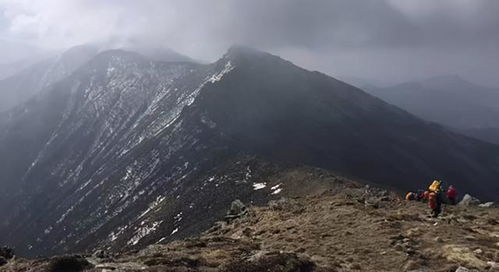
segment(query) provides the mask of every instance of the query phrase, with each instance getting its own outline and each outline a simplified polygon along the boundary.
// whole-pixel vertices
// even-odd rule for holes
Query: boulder
[[[460,201],[458,205],[465,206],[475,206],[480,204],[480,200],[468,194],[465,194],[465,195],[461,201]]]
[[[243,202],[238,199],[231,203],[230,209],[227,212],[226,219],[230,220],[233,219],[241,217],[247,214],[248,212],[247,208],[244,204]]]
[[[490,270],[488,271],[499,271],[499,264],[498,262],[490,261],[486,263],[490,266]]]

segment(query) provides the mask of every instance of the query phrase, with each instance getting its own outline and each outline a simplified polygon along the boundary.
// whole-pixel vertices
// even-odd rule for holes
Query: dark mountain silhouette
[[[13,245],[24,255],[50,254],[86,250],[99,247],[118,250],[140,247],[160,240],[165,241],[198,233],[209,226],[224,213],[227,206],[233,199],[240,198],[246,202],[262,203],[270,199],[270,193],[261,189],[274,168],[251,158],[260,157],[272,162],[287,165],[312,165],[400,189],[424,186],[433,178],[441,178],[458,186],[462,190],[486,199],[497,199],[499,188],[496,179],[499,174],[499,147],[456,134],[436,125],[425,122],[356,88],[321,73],[308,71],[276,56],[243,47],[233,47],[217,62],[206,65],[189,62],[157,62],[138,54],[121,50],[102,52],[64,79],[52,85],[27,102],[0,116],[0,192],[0,242]]]
[[[498,143],[499,139],[493,131],[499,128],[499,89],[494,89],[477,85],[469,82],[456,75],[437,77],[422,81],[405,83],[390,87],[384,88],[366,88],[369,92],[391,103],[427,120],[439,123],[480,139]]]

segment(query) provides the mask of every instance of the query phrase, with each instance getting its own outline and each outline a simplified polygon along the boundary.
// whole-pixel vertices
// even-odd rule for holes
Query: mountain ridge
[[[237,196],[259,204],[275,196],[268,192],[257,190],[274,167],[248,158],[256,155],[267,161],[320,167],[402,189],[425,183],[437,174],[448,178],[461,189],[492,199],[498,190],[492,182],[499,152],[497,147],[466,138],[427,123],[358,89],[320,73],[307,71],[276,56],[252,50],[234,48],[213,64],[155,62],[136,54],[118,50],[101,53],[71,75],[8,114],[8,120],[0,121],[0,170],[9,175],[0,177],[0,185],[8,189],[0,205],[13,208],[0,211],[3,220],[0,226],[1,242],[16,245],[20,253],[28,256],[104,248],[111,250],[139,248],[160,239],[167,241],[196,234],[222,215],[226,206]],[[480,186],[470,183],[479,178]],[[172,235],[159,237],[160,233]]]
[[[400,107],[424,119],[442,124],[451,128],[461,130],[488,128],[498,127],[499,108],[496,101],[499,101],[499,90],[487,87],[483,87],[465,80],[457,75],[451,75],[449,76],[441,76],[419,81],[412,81],[384,88],[372,88],[367,90],[372,94],[381,98],[388,102]]]
[[[427,216],[428,209],[425,203],[403,200],[393,192],[340,177],[322,169],[306,167],[278,167],[267,173],[267,181],[260,190],[275,195],[275,199],[265,203],[244,202],[243,213],[232,207],[240,207],[242,202],[226,207],[228,217],[215,223],[200,234],[186,239],[169,242],[156,239],[142,250],[112,252],[104,250],[82,252],[76,256],[61,256],[33,260],[18,258],[10,260],[0,271],[41,271],[65,264],[73,264],[72,268],[84,265],[88,271],[100,271],[105,269],[121,271],[225,271],[282,271],[283,267],[295,271],[402,271],[423,270],[443,272],[454,271],[461,267],[477,271],[493,271],[497,270],[496,224],[499,219],[497,207],[485,208],[470,206],[448,206],[441,217],[436,219]],[[170,234],[166,232],[158,236]]]

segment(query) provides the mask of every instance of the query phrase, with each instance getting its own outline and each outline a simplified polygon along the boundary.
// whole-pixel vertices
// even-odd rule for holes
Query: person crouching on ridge
[[[429,187],[429,192],[428,201],[429,207],[432,211],[432,216],[436,218],[441,213],[442,209],[442,198],[440,188],[441,190],[441,182],[437,180],[434,180],[432,184]]]

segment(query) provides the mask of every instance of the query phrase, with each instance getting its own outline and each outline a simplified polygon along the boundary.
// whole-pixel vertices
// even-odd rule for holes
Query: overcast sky
[[[373,82],[394,82],[447,74],[459,74],[480,83],[499,86],[499,0],[345,0],[339,1],[327,0],[161,0],[0,0],[0,64],[28,57],[41,51],[56,51],[75,45],[97,41],[102,42],[111,40],[117,44],[136,41],[153,46],[166,46],[197,59],[212,61],[219,57],[231,44],[243,44],[272,52],[307,68],[321,71],[337,77],[353,77],[369,79]]]

